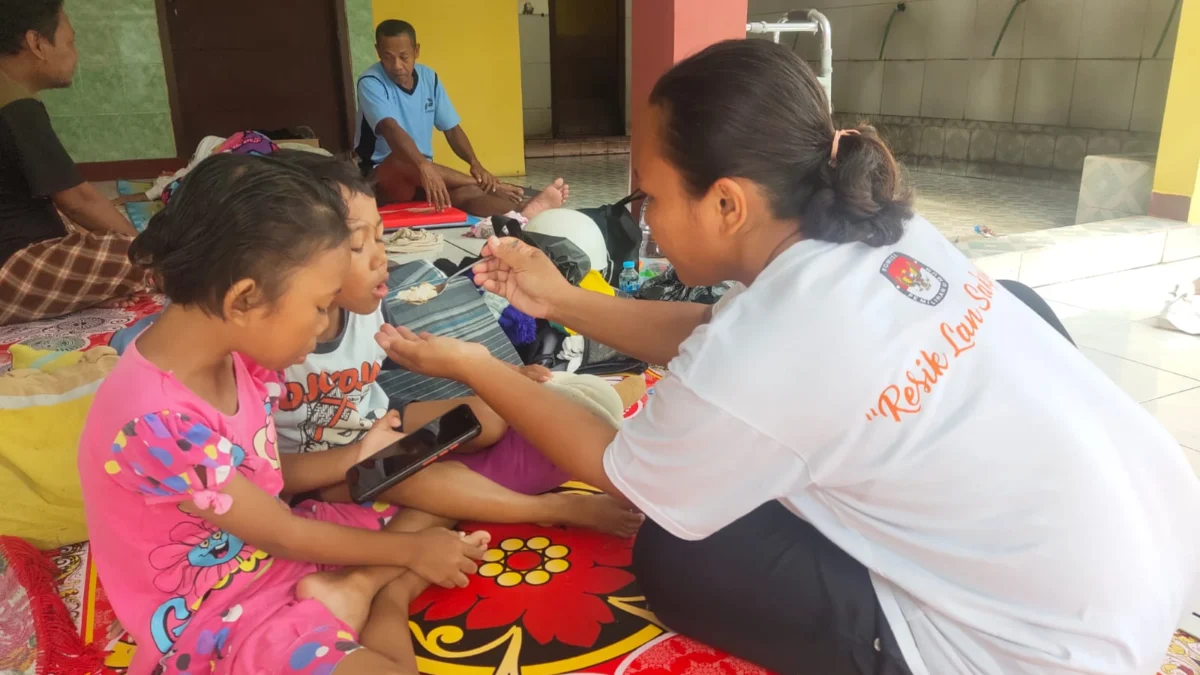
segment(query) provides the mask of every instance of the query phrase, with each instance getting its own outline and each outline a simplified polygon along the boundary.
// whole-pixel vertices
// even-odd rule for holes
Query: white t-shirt
[[[290,453],[319,451],[356,442],[388,409],[388,396],[376,381],[387,356],[373,337],[387,320],[382,304],[375,313],[365,316],[343,310],[343,329],[334,340],[319,344],[303,363],[285,370],[285,389],[275,416],[279,450]]]
[[[626,423],[604,457],[606,472],[620,490],[660,525],[684,540],[704,538],[774,498],[869,568],[878,598],[915,675],[1050,673],[1148,674],[1159,665],[1200,569],[1195,518],[1200,511],[1200,487],[1178,445],[1162,427],[1035,313],[980,272],[926,221],[917,217],[897,245],[884,248],[805,241],[786,249],[748,288],[737,286],[718,303],[712,321],[689,336],[644,413]]]

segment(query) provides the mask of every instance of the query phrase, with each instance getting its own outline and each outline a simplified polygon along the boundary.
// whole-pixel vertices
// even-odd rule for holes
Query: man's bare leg
[[[447,188],[453,206],[477,217],[489,217],[515,211],[530,218],[544,210],[561,207],[569,196],[569,187],[559,178],[531,199],[522,202],[513,190],[502,193],[485,193],[473,177],[441,165],[436,165]],[[419,168],[393,154],[376,168],[379,197],[386,202],[410,201],[422,185]]]
[[[523,202],[515,203],[501,196],[486,193],[476,185],[450,189],[451,202],[455,207],[479,217],[489,217],[515,211],[530,219],[544,211],[563,206],[569,196],[569,186],[559,177],[535,196]]]

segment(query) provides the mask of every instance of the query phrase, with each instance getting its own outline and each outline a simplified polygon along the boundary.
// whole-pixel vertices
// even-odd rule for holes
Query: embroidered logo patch
[[[425,102],[424,108],[426,113],[430,113],[434,112],[434,100],[431,98],[427,98]]]
[[[948,283],[940,274],[911,257],[901,253],[893,253],[884,260],[879,272],[891,281],[895,288],[914,301],[930,306],[936,306],[944,299],[948,290]]]

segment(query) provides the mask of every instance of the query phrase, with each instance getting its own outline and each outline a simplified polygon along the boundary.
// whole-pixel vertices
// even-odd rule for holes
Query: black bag
[[[645,195],[638,191],[614,204],[593,208],[578,209],[595,221],[604,237],[611,264],[610,268],[606,273],[606,280],[610,285],[619,286],[619,276],[626,261],[637,261],[642,240],[642,233],[638,223],[628,207],[632,202],[642,199]]]
[[[585,338],[585,342],[581,364],[575,372],[579,374],[588,374],[600,376],[626,373],[641,374],[648,368],[648,364],[632,357],[623,354],[589,338]],[[567,361],[557,358],[566,336],[544,320],[537,320],[538,330],[537,339],[531,344],[518,348],[518,353],[524,363],[531,365],[541,365],[553,371],[565,371],[568,365]]]
[[[524,231],[517,220],[504,216],[493,216],[492,221],[493,227],[497,235],[514,237],[544,252],[568,281],[573,285],[577,285],[591,270],[591,260],[585,252],[568,239],[551,235]]]

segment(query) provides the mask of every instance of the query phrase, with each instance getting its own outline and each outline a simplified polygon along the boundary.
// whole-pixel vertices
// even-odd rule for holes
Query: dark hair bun
[[[768,193],[775,217],[798,221],[805,237],[838,243],[861,242],[873,246],[891,245],[901,237],[905,221],[911,217],[910,196],[901,188],[898,166],[886,146],[870,126],[859,127],[857,135],[842,135],[835,162],[830,163],[835,134],[825,91],[807,64],[785,47],[767,40],[728,40],[709,47],[674,66],[657,82],[649,100],[663,112],[662,138],[667,159],[679,170],[693,195],[704,195],[720,177],[739,177],[754,181]]]
[[[805,233],[809,238],[840,243],[859,242],[876,247],[894,244],[902,237],[905,222],[912,217],[911,193],[902,187],[899,168],[890,151],[873,127],[862,123],[850,134],[843,133],[836,144],[837,156],[831,154],[835,143],[831,141],[830,161],[819,170],[820,185],[808,196],[802,215]]]

